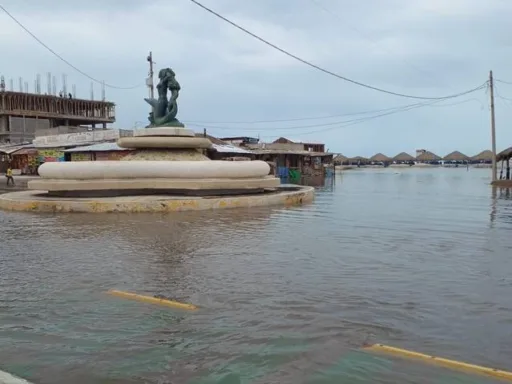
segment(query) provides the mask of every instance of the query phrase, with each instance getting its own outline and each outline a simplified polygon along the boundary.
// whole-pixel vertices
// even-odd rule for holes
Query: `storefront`
[[[11,167],[14,169],[19,169],[22,175],[33,175],[37,174],[37,169],[39,165],[39,161],[38,152],[35,148],[24,148],[11,154]]]

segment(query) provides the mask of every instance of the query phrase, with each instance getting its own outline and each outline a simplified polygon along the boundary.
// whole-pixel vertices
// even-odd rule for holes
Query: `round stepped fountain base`
[[[14,192],[0,195],[0,209],[12,211],[44,212],[111,213],[133,213],[152,212],[167,213],[179,211],[223,209],[232,208],[244,208],[270,206],[291,206],[300,205],[311,202],[314,198],[314,188],[299,186],[281,186],[272,190],[261,193],[232,196],[214,196],[202,197],[158,195],[144,196],[124,196],[93,198],[87,197],[74,198],[52,197],[45,191],[32,191]]]

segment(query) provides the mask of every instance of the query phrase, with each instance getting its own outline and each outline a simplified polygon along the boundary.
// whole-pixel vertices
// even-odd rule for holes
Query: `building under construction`
[[[3,80],[0,89],[0,143],[15,143],[30,142],[37,136],[44,136],[48,135],[86,131],[97,128],[107,129],[107,124],[115,123],[115,106],[113,102],[93,100],[77,99],[71,94],[63,94],[57,95],[22,92],[16,92],[12,90],[6,90]]]

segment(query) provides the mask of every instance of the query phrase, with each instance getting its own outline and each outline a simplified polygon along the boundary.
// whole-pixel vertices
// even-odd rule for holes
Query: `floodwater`
[[[492,383],[489,378],[362,351],[364,343],[380,343],[491,367],[512,370],[512,203],[510,193],[495,191],[489,186],[490,170],[462,169],[349,170],[318,189],[315,203],[295,208],[236,210],[165,215],[117,215],[0,213],[0,368],[38,383],[147,383],[222,384],[299,383],[309,384],[360,383]],[[104,293],[111,288],[152,295],[160,294],[201,306],[198,311],[188,312],[116,298]]]

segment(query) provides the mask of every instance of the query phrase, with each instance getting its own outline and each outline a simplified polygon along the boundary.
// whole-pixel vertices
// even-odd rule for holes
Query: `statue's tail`
[[[144,99],[148,104],[152,106],[153,109],[157,108],[158,104],[158,100],[153,98],[144,98]]]

